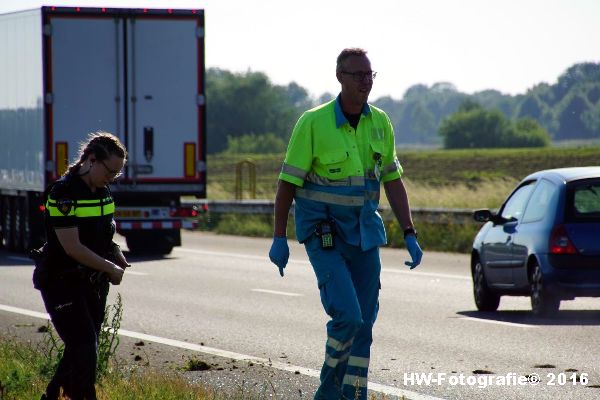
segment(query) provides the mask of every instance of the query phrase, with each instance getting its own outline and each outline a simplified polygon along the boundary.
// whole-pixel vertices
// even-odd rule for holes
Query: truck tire
[[[13,245],[12,250],[18,252],[23,252],[23,233],[22,229],[23,221],[22,197],[14,197],[12,203],[13,216],[12,231],[12,237]]]
[[[0,249],[2,249],[5,247],[4,242],[5,232],[6,232],[4,228],[4,198],[0,196]]]
[[[19,247],[23,251],[27,252],[31,248],[32,242],[32,235],[30,215],[29,202],[27,197],[23,197],[25,198],[20,199],[20,225],[18,228],[20,232],[21,243]]]
[[[13,221],[11,201],[10,197],[4,197],[3,203],[2,228],[4,242],[4,246],[8,251],[14,250]]]
[[[125,236],[128,248],[131,253],[137,255],[166,255],[171,253],[174,246],[174,244],[170,237],[171,236],[161,234],[156,232],[137,232],[133,233],[130,233]]]

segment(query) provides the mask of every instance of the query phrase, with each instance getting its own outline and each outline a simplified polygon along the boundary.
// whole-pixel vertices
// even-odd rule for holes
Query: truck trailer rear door
[[[127,20],[128,54],[127,66],[129,101],[129,139],[127,144],[130,154],[129,167],[129,178],[139,183],[166,183],[162,190],[174,190],[198,194],[204,191],[204,185],[199,186],[200,178],[198,162],[201,158],[201,115],[199,107],[203,101],[201,82],[203,68],[199,68],[201,55],[200,32],[196,18],[185,19],[147,18],[141,16]]]
[[[124,141],[123,110],[121,100],[123,96],[122,40],[122,20],[103,15],[93,16],[67,15],[50,15],[44,27],[50,58],[46,74],[47,84],[46,101],[48,105],[50,120],[47,127],[50,138],[49,159],[54,161],[51,176],[52,181],[60,176],[78,151],[78,145],[85,137],[87,133],[98,130],[109,131]]]

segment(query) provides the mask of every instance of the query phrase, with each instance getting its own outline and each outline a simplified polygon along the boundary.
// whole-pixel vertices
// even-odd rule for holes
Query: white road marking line
[[[250,361],[254,363],[284,371],[295,373],[299,373],[310,377],[319,378],[321,372],[314,369],[297,366],[267,359],[224,350],[181,341],[127,330],[123,329],[119,329],[119,335],[136,339],[149,341],[179,348],[231,359],[239,361]],[[381,384],[369,382],[368,385],[369,389],[386,395],[403,396],[408,399],[413,400],[443,400],[443,399]],[[0,304],[0,310],[34,317],[44,319],[50,319],[48,314]]]
[[[251,291],[264,293],[280,295],[287,296],[295,297],[298,296],[303,296],[303,294],[294,293],[288,292],[276,291],[272,290],[255,288],[256,289],[251,289]]]
[[[13,256],[7,256],[8,259],[11,259],[19,261],[31,262],[33,266],[33,260],[27,257]]]
[[[411,270],[403,270],[386,268],[382,268],[382,272],[387,272],[404,274],[408,274],[417,276],[421,276],[441,278],[446,278],[464,280],[471,281],[471,277],[462,275],[458,275],[441,273],[427,272],[423,272]]]
[[[46,313],[37,312],[25,309],[0,304],[0,310],[29,316],[44,319],[50,319],[49,315]]]
[[[270,258],[263,256],[259,256],[235,253],[221,252],[202,250],[192,249],[179,247],[174,250],[193,253],[207,255],[220,256],[229,258],[233,257],[245,259],[249,259],[262,261],[266,261],[270,262]],[[289,262],[304,264],[310,264],[308,260],[289,259]]]
[[[192,249],[179,247],[175,250],[199,254],[227,257],[229,258],[233,257],[245,259],[248,259],[271,262],[268,257],[222,252]],[[382,268],[382,272],[387,272],[405,274],[410,274],[414,276],[421,276],[441,278],[447,278],[471,281],[471,277],[462,275],[446,274],[442,273],[424,272],[417,271]],[[306,260],[290,259],[289,262],[310,265],[310,262]]]
[[[494,324],[509,326],[513,327],[528,328],[538,328],[538,326],[526,324],[517,323],[501,321],[485,319],[477,318],[462,316],[463,317],[459,317],[459,319],[472,321],[479,322]]]
[[[125,275],[133,275],[144,276],[148,275],[148,273],[135,271],[130,271],[128,268],[125,272]]]

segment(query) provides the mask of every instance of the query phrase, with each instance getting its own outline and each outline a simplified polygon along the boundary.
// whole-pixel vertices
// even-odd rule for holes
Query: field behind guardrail
[[[404,169],[404,180],[413,210],[413,219],[419,231],[419,241],[424,249],[465,253],[470,252],[473,239],[480,226],[470,218],[468,210],[483,208],[497,209],[519,181],[527,175],[538,170],[566,167],[600,165],[600,146],[591,147],[530,149],[403,151],[398,148],[398,157]],[[256,167],[256,199],[274,201],[278,175],[284,155],[231,155],[219,154],[208,157],[208,199],[213,200],[230,200],[234,198],[236,179],[236,163],[250,159]],[[248,212],[249,207],[265,207],[264,202],[260,204],[236,204],[246,210],[223,210],[224,204],[220,204],[199,219],[201,229],[231,234],[268,237],[272,235],[272,215],[262,210]],[[387,210],[383,214],[390,247],[403,247],[402,232]],[[248,169],[242,169],[241,179],[243,198],[250,199]],[[293,218],[289,219],[288,236],[294,237]],[[387,199],[383,195],[381,203],[383,209],[388,208]]]
[[[520,179],[537,170],[564,167],[600,165],[600,146],[588,147],[527,149],[484,149],[464,150],[404,151],[398,148],[398,157],[404,169],[404,180],[408,189],[412,207],[469,208],[498,207],[508,193]],[[273,199],[276,190],[277,178],[285,154],[267,155],[233,155],[219,154],[208,156],[208,198],[218,200],[234,198],[235,188],[236,165],[240,160],[251,159],[256,166],[256,199]],[[248,187],[248,172],[245,168],[242,172],[244,194],[244,198],[249,198]]]

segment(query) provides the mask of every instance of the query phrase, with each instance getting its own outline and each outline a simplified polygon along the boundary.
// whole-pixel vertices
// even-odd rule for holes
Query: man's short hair
[[[338,55],[337,59],[336,72],[337,72],[341,71],[343,62],[347,59],[352,56],[366,56],[367,52],[367,51],[361,48],[346,48],[342,50],[342,52]]]

